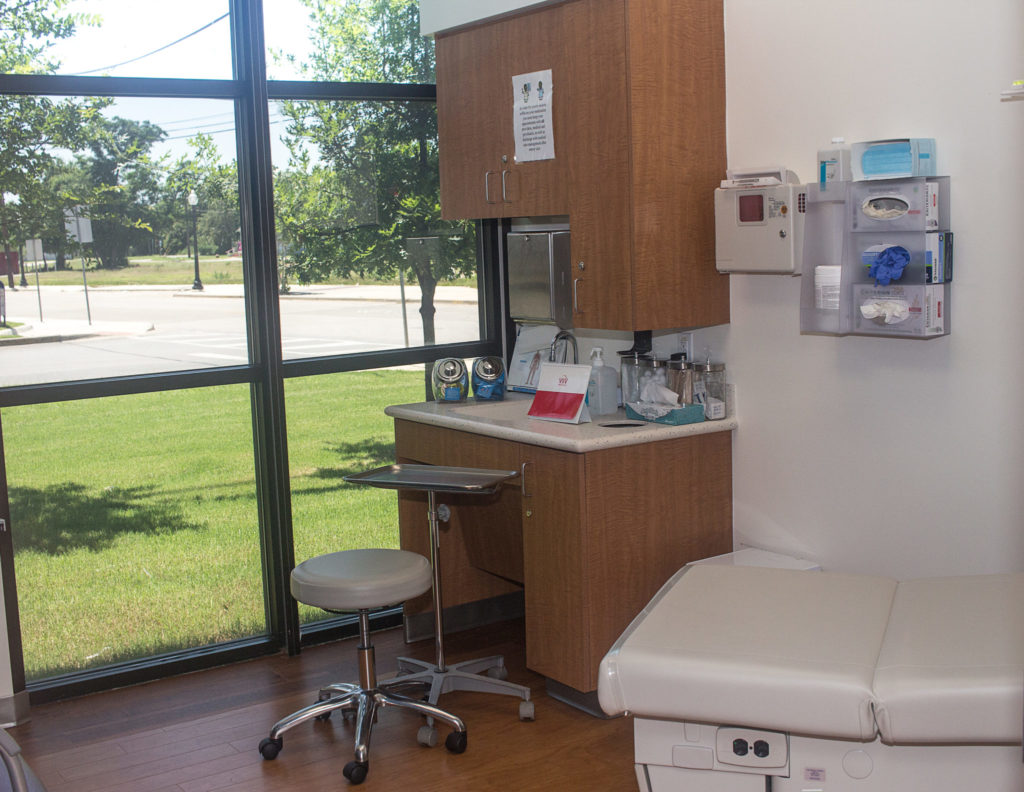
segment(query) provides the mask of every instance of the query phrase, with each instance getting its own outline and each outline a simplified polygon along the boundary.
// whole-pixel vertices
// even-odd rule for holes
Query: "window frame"
[[[267,631],[265,635],[160,655],[26,683],[22,655],[11,531],[0,532],[0,561],[14,693],[28,690],[31,702],[37,703],[150,680],[280,651],[296,654],[303,645],[358,633],[353,617],[345,617],[302,627],[287,583],[294,564],[284,379],[431,362],[440,357],[506,356],[509,341],[502,273],[501,230],[494,220],[478,224],[478,278],[480,341],[287,360],[283,358],[278,289],[268,102],[278,100],[437,101],[434,84],[267,81],[261,0],[229,0],[234,78],[230,80],[0,74],[0,94],[82,97],[89,96],[220,99],[234,102],[242,244],[247,253],[243,261],[245,324],[250,360],[248,364],[153,374],[129,375],[0,388],[0,516],[11,525],[3,447],[2,408],[44,403],[246,383],[250,388],[254,459]],[[393,609],[374,620],[380,628],[401,622],[400,611]]]

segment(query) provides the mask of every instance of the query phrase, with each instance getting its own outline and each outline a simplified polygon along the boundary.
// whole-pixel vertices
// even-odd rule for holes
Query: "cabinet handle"
[[[578,285],[584,278],[575,278],[573,281],[573,311],[576,313],[583,313],[579,306],[578,293]]]
[[[485,202],[489,204],[493,204],[497,202],[490,199],[489,188],[489,180],[490,176],[496,173],[495,171],[485,171]]]
[[[511,203],[507,193],[507,177],[510,171],[504,168],[501,173],[502,173],[501,183],[502,185],[502,201],[505,203]]]
[[[534,497],[526,491],[526,474],[527,466],[531,463],[522,461],[520,469],[521,496],[525,498]]]

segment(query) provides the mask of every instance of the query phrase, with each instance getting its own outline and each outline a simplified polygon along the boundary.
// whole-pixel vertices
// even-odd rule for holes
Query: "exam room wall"
[[[906,577],[1024,570],[1024,332],[1021,293],[1024,151],[1024,101],[1001,102],[999,92],[1024,75],[1024,5],[1017,0],[986,0],[980,4],[949,0],[726,0],[727,135],[729,167],[784,165],[808,181],[814,178],[816,150],[838,135],[852,141],[907,136],[936,137],[939,173],[951,176],[951,211],[957,246],[949,337],[925,341],[800,335],[798,310],[800,279],[773,275],[731,275],[731,325],[702,334],[717,339],[738,392],[740,427],[734,436],[734,532],[736,542],[810,556],[832,569]]]
[[[740,427],[734,434],[734,541],[810,557],[833,569],[905,577],[1024,570],[1024,334],[1021,293],[1024,150],[1024,101],[1000,102],[999,92],[1024,74],[1024,6],[1017,0],[987,0],[979,5],[948,0],[729,0],[725,1],[728,159],[730,167],[787,166],[805,181],[814,177],[816,150],[838,135],[851,141],[900,136],[936,137],[939,173],[951,176],[953,229],[956,233],[956,272],[952,300],[952,336],[924,341],[799,335],[799,278],[773,275],[731,275],[732,324],[695,334],[695,349],[710,344],[736,386]],[[492,0],[485,15],[473,0],[421,0],[421,22],[426,32],[524,6],[522,0]]]

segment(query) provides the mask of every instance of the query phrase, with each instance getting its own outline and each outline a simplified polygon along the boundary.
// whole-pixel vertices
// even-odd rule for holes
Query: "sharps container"
[[[722,419],[726,417],[726,397],[725,364],[708,361],[693,364],[693,403],[704,405],[705,419],[710,420]]]

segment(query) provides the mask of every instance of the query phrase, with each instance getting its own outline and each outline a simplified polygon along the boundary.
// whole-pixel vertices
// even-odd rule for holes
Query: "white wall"
[[[1024,367],[1021,293],[1024,151],[1024,102],[1000,102],[999,92],[1024,74],[1024,5],[1017,0],[856,0],[725,0],[729,165],[737,167],[783,164],[808,181],[814,177],[815,151],[837,135],[852,141],[905,136],[936,137],[939,173],[951,176],[952,227],[956,235],[951,337],[926,341],[801,336],[798,331],[799,278],[732,274],[732,325],[717,331],[738,396],[740,427],[734,437],[734,524],[736,540],[812,556],[828,567],[909,577],[1024,569]]]
[[[1024,74],[1024,5],[1017,0],[726,0],[726,31],[729,165],[738,167],[784,164],[806,180],[813,179],[816,150],[837,135],[852,141],[902,136],[937,137],[939,173],[951,176],[952,225],[957,237],[951,337],[924,341],[799,335],[799,278],[732,274],[732,324],[697,333],[695,349],[709,343],[727,362],[729,378],[736,385],[740,426],[734,437],[734,522],[736,542],[814,557],[830,568],[907,577],[1024,569],[1024,367],[1021,293],[1024,151],[1024,102],[999,102],[999,92]],[[491,0],[485,14],[479,3],[422,0],[424,16],[450,5],[461,23],[525,4],[519,0]]]
[[[548,0],[420,0],[420,16],[421,32],[425,35],[461,25],[477,20],[532,5],[537,5]]]

